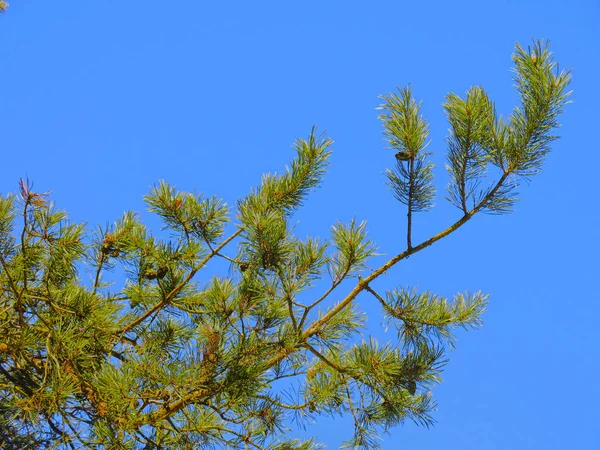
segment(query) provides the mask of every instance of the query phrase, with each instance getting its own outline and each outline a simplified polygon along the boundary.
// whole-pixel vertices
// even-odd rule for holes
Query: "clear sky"
[[[470,85],[483,85],[505,115],[517,104],[510,71],[514,42],[526,45],[534,38],[547,38],[561,67],[573,69],[573,101],[562,118],[561,139],[555,143],[542,173],[520,189],[521,199],[511,216],[478,216],[455,234],[405,261],[377,283],[379,287],[416,286],[450,296],[459,291],[480,289],[493,295],[482,330],[459,334],[458,349],[451,353],[443,384],[434,389],[439,406],[436,426],[428,430],[409,423],[383,438],[385,449],[445,450],[600,449],[598,375],[600,298],[598,287],[599,222],[597,188],[600,154],[595,135],[599,128],[600,4],[597,0],[465,1],[174,1],[15,1],[0,19],[0,193],[15,192],[20,177],[29,176],[39,191],[51,190],[58,206],[69,211],[71,218],[94,226],[113,221],[129,208],[145,214],[141,196],[160,178],[184,188],[221,196],[231,205],[259,181],[263,171],[280,171],[293,155],[291,143],[317,125],[335,140],[333,161],[323,185],[295,218],[297,234],[325,236],[335,220],[368,219],[370,235],[384,254],[396,254],[404,248],[405,210],[386,189],[382,171],[393,164],[393,152],[386,149],[376,111],[380,95],[410,83],[431,126],[431,145],[438,188],[437,209],[415,217],[413,242],[420,242],[460,217],[444,198],[447,177],[444,166],[447,123],[441,105],[447,92],[463,94]],[[316,435],[332,449],[352,433],[349,420],[322,420],[299,434]],[[369,297],[360,302],[370,315],[369,329],[383,339],[394,338],[381,331],[381,320]]]

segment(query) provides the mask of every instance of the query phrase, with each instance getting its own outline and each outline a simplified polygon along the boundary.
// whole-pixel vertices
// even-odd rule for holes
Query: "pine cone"
[[[395,154],[396,159],[400,161],[406,161],[411,159],[412,157],[412,156],[409,152],[405,151],[400,151]]]

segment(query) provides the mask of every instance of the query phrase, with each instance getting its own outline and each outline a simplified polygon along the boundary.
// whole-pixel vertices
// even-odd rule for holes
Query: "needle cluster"
[[[515,81],[522,102],[506,120],[497,115],[494,104],[480,86],[469,89],[465,98],[449,93],[444,106],[450,125],[447,142],[448,200],[461,211],[458,219],[437,234],[413,246],[411,214],[431,210],[435,194],[432,166],[427,152],[428,126],[409,87],[383,97],[381,118],[388,143],[395,153],[394,167],[386,172],[391,191],[407,210],[407,242],[391,257],[380,262],[364,221],[335,222],[327,239],[297,237],[288,221],[310,193],[322,182],[333,142],[313,129],[307,138],[296,140],[295,156],[283,174],[266,174],[259,185],[232,207],[219,198],[183,192],[166,182],[158,182],[144,198],[149,210],[160,217],[169,236],[154,234],[134,212],[127,212],[112,225],[92,231],[68,220],[67,214],[54,206],[48,193],[36,191],[30,182],[22,180],[17,195],[0,195],[0,448],[194,449],[208,448],[303,450],[323,448],[314,440],[289,439],[290,430],[324,416],[351,416],[355,430],[343,447],[358,449],[381,448],[381,435],[408,420],[427,427],[434,422],[433,386],[441,382],[447,351],[456,345],[455,331],[480,327],[488,296],[479,292],[458,294],[451,299],[404,285],[380,293],[376,286],[390,268],[457,230],[479,212],[504,213],[513,207],[517,182],[538,172],[553,140],[558,117],[568,97],[569,72],[559,72],[546,43],[536,42],[531,49],[515,48]],[[381,315],[398,334],[386,343],[364,335],[365,316],[355,299],[359,298],[381,305]]]

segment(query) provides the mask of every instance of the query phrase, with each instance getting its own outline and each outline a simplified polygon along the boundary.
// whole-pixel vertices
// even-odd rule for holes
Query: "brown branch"
[[[306,342],[302,345],[317,357],[317,358],[341,374],[344,374],[348,371],[335,363],[331,361],[323,355],[311,345],[307,342]]]
[[[368,285],[366,285],[365,288],[365,290],[372,294],[382,305],[384,308],[388,306],[384,299],[375,291]]]
[[[279,407],[290,410],[298,410],[303,409],[309,406],[311,402],[307,402],[302,404],[294,405],[292,405],[281,403],[267,396],[259,395],[255,395],[255,397],[262,400],[267,401],[276,406]]]
[[[336,278],[333,282],[329,289],[319,298],[314,302],[306,307],[299,325],[299,328],[302,328],[307,318],[310,311],[316,306],[326,299],[341,283],[345,279],[349,272],[351,268],[351,264],[348,264],[342,275]]]
[[[400,261],[426,248],[455,231],[467,222],[487,204],[500,188],[510,173],[505,172],[495,186],[475,208],[456,222],[441,232],[418,245],[404,251],[391,259],[364,279],[360,279],[358,283],[350,293],[328,313],[311,324],[301,336],[296,348],[306,348],[308,339],[319,331],[320,327],[324,325],[353,301],[359,293],[366,289],[370,282],[376,279]],[[147,420],[151,424],[163,419],[204,398],[215,394],[215,389],[204,389],[191,392],[171,404],[165,405],[160,409],[148,415]],[[265,362],[265,367],[269,368],[277,364],[291,353],[290,348],[280,352]]]
[[[407,249],[411,250],[412,246],[412,205],[414,193],[414,156],[411,156],[409,163],[409,192],[407,204],[408,211],[407,212]]]
[[[285,293],[285,299],[288,306],[288,313],[295,331],[298,332],[299,328],[297,319],[294,312],[294,308],[293,308],[296,303],[293,299],[291,292],[293,288],[287,289],[285,281],[281,270],[277,270],[277,275],[281,283],[283,289]]]
[[[177,401],[164,405],[159,409],[146,415],[146,422],[151,425],[167,417],[169,417],[191,404],[204,398],[215,394],[215,389],[204,389],[199,391],[194,391],[189,393]]]
[[[98,286],[99,286],[100,276],[103,265],[105,261],[105,254],[101,252],[101,256],[96,273],[95,278],[93,290],[93,294],[96,294]]]
[[[469,152],[471,145],[471,115],[467,113],[469,124],[467,127],[467,135],[465,141],[465,158],[462,165],[461,170],[460,186],[461,202],[462,209],[465,215],[468,214],[468,209],[466,201],[466,179],[467,165],[469,161]]]
[[[301,336],[302,340],[305,340],[317,333],[319,329],[336,315],[355,299],[370,283],[388,270],[400,261],[420,251],[452,233],[467,222],[478,212],[483,209],[500,188],[508,176],[505,172],[495,186],[475,208],[452,225],[436,235],[416,246],[412,247],[397,255],[384,264],[365,278],[360,280],[353,290],[339,303],[330,311],[321,318],[315,321]]]
[[[401,319],[404,323],[408,322],[413,323],[420,325],[433,327],[438,326],[442,326],[446,324],[452,323],[450,318],[443,321],[437,322],[431,321],[427,321],[420,319],[408,318],[401,314],[397,315],[401,317],[393,316]],[[381,303],[384,308],[390,308],[390,307],[381,296],[371,288],[368,284],[365,288],[366,291],[370,293]]]
[[[25,238],[28,224],[27,219],[27,211],[30,201],[29,192],[27,192],[27,198],[25,198],[25,202],[22,214],[23,216],[23,227],[21,235],[21,249],[24,261],[26,261],[26,249]],[[27,288],[27,277],[26,270],[24,267],[23,274],[23,290],[25,291]]]

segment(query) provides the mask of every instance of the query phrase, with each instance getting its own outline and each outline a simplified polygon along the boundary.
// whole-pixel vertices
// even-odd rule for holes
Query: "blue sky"
[[[291,144],[316,124],[336,141],[331,166],[323,184],[295,218],[297,234],[326,236],[335,220],[368,219],[370,235],[384,254],[402,251],[406,212],[386,189],[382,171],[393,164],[393,152],[386,149],[376,111],[378,96],[410,82],[428,120],[438,189],[436,210],[416,216],[413,241],[420,242],[460,217],[444,198],[447,176],[444,169],[447,122],[441,105],[447,92],[463,94],[470,85],[482,85],[496,102],[500,112],[508,115],[517,101],[511,78],[511,55],[516,41],[527,46],[533,38],[548,38],[560,67],[573,69],[573,101],[562,118],[563,127],[541,174],[520,189],[521,199],[511,216],[478,216],[453,235],[403,262],[377,284],[381,289],[412,285],[450,296],[459,291],[480,289],[493,295],[482,330],[459,334],[458,349],[452,353],[443,384],[434,390],[439,406],[436,426],[429,430],[409,424],[384,437],[384,448],[468,450],[600,448],[597,405],[600,400],[598,348],[600,304],[597,283],[599,243],[596,186],[600,156],[594,135],[598,127],[600,51],[599,1],[385,1],[221,2],[177,1],[36,2],[13,0],[8,12],[0,18],[0,193],[15,192],[20,177],[29,176],[39,191],[51,190],[58,206],[69,211],[72,219],[96,226],[112,222],[128,209],[138,210],[149,223],[141,197],[160,178],[184,189],[219,195],[232,205],[260,180],[262,172],[280,171],[293,155]],[[305,431],[334,448],[352,432],[349,420],[322,420]],[[381,331],[381,321],[369,298],[361,298],[361,304],[370,316],[369,329],[383,339],[392,338]]]

